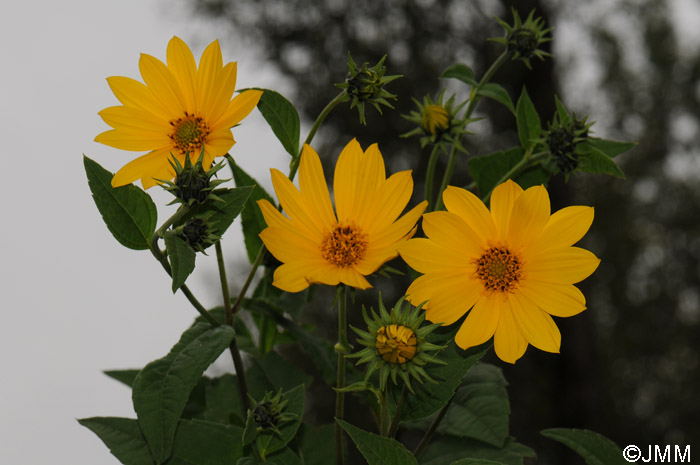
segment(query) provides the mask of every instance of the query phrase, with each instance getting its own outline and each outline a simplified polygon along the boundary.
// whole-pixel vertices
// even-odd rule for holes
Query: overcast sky
[[[168,277],[148,252],[126,250],[110,236],[91,198],[82,163],[83,153],[114,172],[136,155],[92,142],[95,136],[108,128],[96,114],[103,108],[118,104],[104,78],[117,74],[142,80],[138,71],[139,53],[146,52],[164,61],[167,41],[176,34],[192,46],[197,60],[205,46],[220,32],[168,9],[173,2],[136,0],[104,1],[72,0],[68,1],[3,2],[0,8],[0,40],[3,62],[0,78],[0,136],[3,144],[0,231],[0,358],[3,374],[0,384],[0,464],[107,465],[119,463],[93,433],[78,424],[75,419],[93,416],[134,416],[129,389],[101,373],[106,369],[138,368],[166,353],[197,314],[181,294],[171,295]],[[269,188],[269,165],[285,170],[287,158],[256,110],[234,133],[238,143],[231,151],[241,164]],[[273,73],[266,71],[245,47],[220,36],[225,61],[238,61],[238,88],[256,86],[280,88]],[[218,285],[214,258],[197,259],[205,266],[187,281],[206,306],[219,305]],[[239,245],[240,226],[234,225],[223,243],[232,282],[237,275],[234,265],[244,257]],[[155,187],[150,190],[160,208],[159,223],[172,211],[161,208],[170,198]]]

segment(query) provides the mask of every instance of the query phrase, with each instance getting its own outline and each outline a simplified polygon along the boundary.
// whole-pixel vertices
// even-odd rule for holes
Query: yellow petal
[[[568,247],[561,249],[555,249],[546,251],[539,255],[526,255],[524,261],[525,279],[530,279],[537,281],[565,284],[574,284],[579,282],[591,275],[599,265],[600,261],[594,254],[587,250],[576,247]]]
[[[301,201],[309,214],[317,229],[321,231],[331,231],[337,223],[330,200],[330,196],[328,190],[322,166],[318,155],[313,148],[305,144],[303,148],[299,169],[299,183],[301,195]]]
[[[590,227],[592,223],[594,215],[594,211],[593,207],[583,206],[570,206],[553,213],[539,238],[532,245],[533,249],[542,250],[558,247],[566,247],[571,246],[577,242],[583,237]]]
[[[452,324],[465,314],[481,296],[481,288],[478,284],[463,274],[452,272],[430,273],[419,277],[411,284],[406,292],[408,300],[415,306],[427,301],[424,307],[426,311],[426,317],[429,321],[446,325]]]
[[[318,229],[303,203],[301,194],[288,178],[278,170],[271,168],[271,175],[274,188],[280,203],[286,213],[301,233],[305,235],[315,242],[320,244],[323,237],[327,231]]]
[[[440,246],[428,239],[420,238],[414,238],[399,246],[399,252],[404,261],[415,270],[421,273],[439,272],[446,271],[459,271],[469,276],[475,272],[475,265],[459,254],[457,254],[453,251]]]
[[[506,300],[500,308],[498,325],[494,335],[494,348],[497,355],[500,359],[508,363],[514,364],[526,351],[528,344],[526,340],[518,328],[514,318],[510,303]]]
[[[365,219],[365,223],[360,225],[367,233],[371,235],[379,233],[388,227],[397,219],[408,203],[413,191],[413,183],[411,171],[402,171],[391,176],[385,181],[380,184],[368,206],[368,210]]]
[[[166,107],[154,97],[150,90],[142,83],[130,78],[117,76],[107,78],[109,86],[119,101],[128,107],[132,107],[140,109],[152,114],[158,119],[166,122],[170,121],[173,117],[168,111]]]
[[[197,112],[195,100],[196,64],[191,51],[182,39],[175,36],[169,42],[167,48],[167,64],[175,78],[182,92],[185,107],[188,112]]]
[[[517,250],[519,247],[526,247],[539,237],[548,222],[550,218],[551,210],[549,197],[546,189],[542,186],[534,186],[523,192],[517,199],[514,204],[509,226],[507,240],[508,244]]]
[[[225,65],[222,71],[218,74],[217,81],[214,88],[216,94],[212,95],[211,106],[207,115],[209,119],[212,123],[219,121],[228,107],[235,89],[237,70],[237,62],[232,62]]]
[[[147,54],[142,54],[138,64],[144,81],[155,98],[166,108],[171,120],[184,115],[186,110],[184,98],[181,90],[171,71],[159,60]]]
[[[372,234],[370,238],[370,243],[369,247],[378,249],[397,245],[397,242],[402,241],[410,237],[415,233],[414,226],[427,207],[427,201],[423,201],[382,231]]]
[[[494,298],[482,298],[478,299],[468,314],[465,320],[455,336],[455,342],[460,348],[465,349],[479,345],[490,339],[494,334],[498,324],[502,299],[498,296]]]
[[[287,218],[278,211],[268,200],[263,199],[256,201],[261,211],[266,222],[267,226],[274,227],[293,228],[293,223]]]
[[[196,77],[197,86],[196,87],[196,98],[199,111],[205,115],[210,115],[214,95],[216,94],[217,77],[223,68],[223,61],[218,40],[215,40],[206,47],[201,57]]]
[[[205,146],[211,153],[213,158],[226,155],[235,143],[233,136],[230,130],[219,130],[219,131],[211,133],[207,138]],[[203,168],[208,169],[208,165]]]
[[[157,118],[156,116],[139,108],[124,106],[114,106],[103,109],[98,113],[107,124],[120,131],[132,134],[140,134],[145,133],[151,135],[162,135],[164,140],[168,139],[167,135],[173,130],[166,120]]]
[[[273,275],[273,285],[287,292],[299,292],[309,287],[310,283],[308,277],[311,271],[316,268],[315,263],[301,263],[295,262],[281,265],[275,271]]]
[[[230,129],[242,121],[256,106],[259,100],[262,95],[262,91],[256,90],[248,90],[239,94],[229,103],[225,112],[218,120],[212,124],[212,131],[223,128]]]
[[[372,287],[370,283],[366,279],[363,275],[351,267],[346,267],[341,269],[340,270],[340,281],[349,286],[360,289],[367,289]]]
[[[485,246],[489,240],[493,240],[496,236],[496,229],[491,215],[486,207],[480,199],[470,192],[464,189],[452,186],[448,186],[443,195],[443,200],[447,210],[460,216],[466,224],[470,226],[479,237],[481,247]]]
[[[260,237],[272,255],[280,261],[284,263],[316,259],[321,259],[321,254],[318,245],[314,243],[306,237],[299,233],[296,228],[274,226],[270,226],[260,233]]]
[[[512,180],[508,180],[501,184],[494,189],[491,198],[491,214],[497,230],[499,241],[504,243],[508,235],[508,227],[510,223],[511,214],[516,200],[523,192],[522,188]]]
[[[541,350],[554,353],[559,353],[561,342],[561,335],[551,316],[541,310],[535,304],[520,293],[517,292],[509,296],[509,300],[515,321],[520,331],[527,341],[529,343]]]
[[[339,222],[352,220],[362,225],[374,193],[385,179],[385,169],[383,160],[376,145],[371,146],[367,151],[363,152],[358,142],[353,138],[342,151],[336,164],[334,175],[334,191],[336,210]]]
[[[136,151],[141,151],[154,150],[170,146],[170,141],[165,134],[152,133],[132,134],[119,130],[109,130],[97,135],[94,140],[100,143],[123,150]]]
[[[427,237],[432,241],[439,245],[451,250],[465,261],[470,261],[479,257],[483,254],[483,250],[480,245],[481,241],[478,235],[460,217],[453,213],[439,211],[425,214],[423,218],[423,229]]]
[[[167,152],[163,150],[158,151],[153,151],[130,162],[119,170],[114,176],[111,181],[112,187],[118,187],[129,184],[143,177],[143,176],[158,170],[161,166],[163,162],[167,163]]]
[[[569,317],[580,313],[586,309],[586,301],[584,296],[578,288],[570,284],[560,284],[548,282],[540,282],[527,279],[522,282],[519,290],[522,294],[544,311],[552,315],[559,317]]]

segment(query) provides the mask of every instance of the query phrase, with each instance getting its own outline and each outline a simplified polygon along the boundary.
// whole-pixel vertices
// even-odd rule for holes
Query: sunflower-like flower
[[[470,133],[466,128],[469,123],[476,121],[476,119],[459,118],[457,115],[467,102],[467,100],[455,106],[455,95],[451,96],[444,102],[445,91],[443,90],[434,102],[430,96],[425,96],[422,103],[417,100],[413,99],[419,110],[413,111],[408,115],[401,115],[406,119],[416,124],[416,128],[400,136],[402,137],[421,136],[420,141],[421,147],[432,144],[450,143],[460,150],[466,153],[466,149],[462,145],[461,140],[463,136]]]
[[[390,375],[394,384],[398,383],[397,377],[401,378],[412,393],[411,377],[421,383],[425,381],[436,382],[422,369],[428,362],[444,365],[443,361],[428,353],[445,348],[426,341],[426,336],[441,325],[437,324],[423,325],[424,315],[420,306],[414,308],[409,304],[403,309],[404,297],[399,300],[389,313],[379,297],[379,316],[373,309],[370,317],[363,306],[363,317],[369,331],[350,327],[359,337],[358,342],[366,347],[347,358],[358,358],[357,364],[370,363],[366,372],[365,381],[379,369],[380,390],[384,390]]]
[[[203,167],[207,171],[215,158],[226,154],[235,143],[231,130],[256,107],[262,91],[248,90],[231,99],[235,88],[237,66],[235,62],[224,65],[218,41],[212,42],[203,53],[198,67],[188,46],[179,37],[172,37],[167,46],[167,65],[150,55],[142,54],[138,65],[145,84],[130,78],[114,76],[107,79],[108,83],[121,105],[104,109],[99,114],[112,129],[97,135],[95,141],[120,149],[134,151],[150,151],[121,168],[112,179],[112,187],[125,185],[140,179],[144,188],[152,187],[158,180],[171,180],[176,173],[169,159],[174,155],[182,166],[187,155],[195,162],[203,149]]]
[[[402,258],[414,269],[424,274],[415,280],[407,290],[408,300],[414,303],[425,302],[426,317],[429,321],[446,325],[452,324],[469,312],[455,338],[457,345],[464,349],[484,343],[493,336],[496,354],[504,361],[513,363],[522,356],[529,344],[548,352],[559,352],[561,335],[551,316],[570,317],[585,310],[585,297],[574,285],[593,273],[600,261],[592,252],[573,246],[589,229],[594,216],[593,207],[571,206],[551,214],[549,196],[543,185],[524,190],[510,180],[494,188],[490,212],[478,198],[466,190],[449,186],[442,195],[447,211],[424,214],[423,229],[428,238],[412,239],[398,248]]]
[[[398,255],[396,248],[415,233],[415,223],[428,205],[424,201],[399,218],[411,197],[413,186],[411,170],[403,171],[386,178],[383,158],[376,144],[364,151],[354,138],[342,151],[336,164],[334,177],[335,213],[332,205],[319,157],[310,146],[305,145],[301,154],[298,190],[285,175],[275,169],[271,169],[272,181],[278,198],[288,217],[281,214],[268,201],[257,201],[268,226],[260,235],[268,250],[283,264],[275,270],[273,285],[288,292],[300,292],[313,283],[335,285],[342,283],[361,289],[372,287],[364,277],[374,272],[383,264]]]

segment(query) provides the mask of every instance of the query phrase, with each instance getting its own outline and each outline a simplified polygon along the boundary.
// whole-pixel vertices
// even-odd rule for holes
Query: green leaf
[[[234,178],[237,187],[254,186],[249,200],[246,204],[241,213],[241,220],[246,249],[249,261],[252,264],[255,260],[262,245],[259,235],[267,226],[261,211],[256,202],[263,199],[268,200],[272,205],[276,204],[269,194],[261,187],[259,183],[247,174],[244,170],[234,163],[230,163]]]
[[[491,365],[479,363],[470,370],[464,378],[461,386],[457,391],[450,407],[438,427],[437,432],[458,437],[476,439],[497,447],[502,447],[509,434],[508,427],[510,409],[506,387],[507,383],[499,367]],[[412,422],[403,426],[416,429],[427,430],[434,416],[416,422]]]
[[[541,127],[540,119],[536,110],[525,88],[524,87],[518,100],[516,108],[516,116],[519,139],[522,147],[526,150],[534,145],[534,141],[540,137]]]
[[[412,453],[405,448],[402,444],[393,439],[381,437],[375,434],[367,432],[348,423],[339,419],[335,419],[348,434],[367,461],[369,465],[419,465]]]
[[[269,463],[273,465],[302,465],[302,462],[298,455],[293,452],[289,447],[286,447],[281,450],[267,457]]]
[[[237,377],[232,374],[225,374],[223,376],[209,380],[205,389],[205,409],[201,417],[205,420],[223,424],[234,424],[243,425],[243,420],[245,417],[245,412],[239,394]]]
[[[470,174],[477,184],[478,190],[482,196],[493,190],[501,179],[514,167],[521,161],[524,155],[523,149],[519,147],[515,147],[508,150],[469,159],[468,166]],[[514,179],[524,190],[533,186],[547,183],[550,175],[546,170],[539,165],[529,168],[517,175]]]
[[[542,430],[541,435],[559,442],[570,448],[583,458],[588,465],[623,465],[627,463],[620,448],[612,441],[597,433],[588,430],[557,428]]]
[[[515,115],[515,109],[511,98],[505,88],[498,84],[494,83],[487,83],[478,90],[477,94],[494,100],[504,105]]]
[[[93,199],[108,228],[115,238],[124,246],[136,250],[148,249],[150,239],[155,230],[157,221],[157,212],[156,207],[149,195],[138,187],[131,185],[114,188],[111,185],[113,174],[103,168],[96,162],[84,155],[84,165]]]
[[[121,382],[130,387],[133,387],[134,380],[140,371],[139,369],[130,369],[128,370],[110,370],[104,371],[104,374],[116,380]]]
[[[473,86],[478,85],[473,76],[473,72],[467,65],[461,64],[454,64],[446,69],[439,78],[454,78],[459,80],[467,84]]]
[[[167,465],[226,465],[236,463],[243,455],[243,447],[241,443],[242,430],[239,426],[225,425],[197,420],[182,420],[177,429],[174,445],[172,458],[168,460]]]
[[[164,235],[164,240],[168,258],[171,266],[172,274],[172,291],[174,293],[183,285],[187,278],[193,271],[195,267],[195,262],[196,252],[181,238],[171,230]]]
[[[132,396],[134,407],[143,433],[150,447],[153,457],[158,465],[164,462],[171,454],[176,427],[190,394],[206,368],[227,348],[234,336],[234,330],[227,326],[212,327],[205,323],[198,323],[184,332],[180,340],[165,357],[150,363],[139,373],[134,382]]]
[[[258,103],[258,108],[265,119],[278,139],[282,144],[284,148],[292,157],[296,157],[299,152],[300,124],[299,116],[296,109],[287,99],[277,92],[267,89],[257,89],[264,91]]]
[[[105,444],[109,448],[111,453],[124,465],[154,465],[149,450],[136,419],[121,418],[113,417],[94,417],[77,420],[81,425],[86,427],[96,434]]]
[[[436,412],[444,406],[452,396],[469,370],[485,355],[488,345],[483,345],[464,351],[456,346],[451,340],[446,350],[439,353],[438,358],[448,363],[444,366],[432,365],[425,368],[428,373],[438,384],[426,382],[423,384],[413,383],[415,394],[407,397],[401,412],[401,421],[417,420],[428,416]],[[393,385],[390,391],[391,410],[393,411],[400,396],[401,388]]]
[[[506,465],[524,465],[524,458],[532,458],[536,456],[532,449],[517,442],[512,438],[507,438],[503,447],[498,448],[473,439],[450,437],[443,437],[438,439],[433,439],[422,457],[421,465],[442,465],[465,459],[465,458],[487,460]]]
[[[335,457],[334,425],[328,424],[315,429],[308,425],[302,424],[297,436],[297,443],[300,455],[304,465],[328,465],[329,457]]]
[[[575,151],[579,158],[578,169],[580,171],[601,174],[609,174],[624,179],[625,175],[610,157],[592,145],[586,142],[582,142],[576,145]]]
[[[495,462],[490,460],[480,459],[464,458],[466,459],[461,459],[451,463],[450,465],[504,465],[503,462]]]
[[[631,149],[637,145],[635,142],[623,142],[590,137],[587,140],[588,143],[609,157],[613,158]]]
[[[218,236],[222,236],[235,219],[241,212],[249,198],[253,190],[252,186],[229,189],[221,189],[216,191],[216,196],[221,200],[216,200],[209,198],[202,204],[194,204],[188,214],[184,216],[176,226],[183,224],[188,220],[196,217],[200,218],[206,222],[210,228],[210,232]]]
[[[571,121],[571,117],[568,112],[559,98],[555,94],[555,103],[557,110],[557,112],[561,125],[568,125]]]
[[[300,385],[284,393],[282,399],[287,400],[288,402],[282,413],[296,415],[295,419],[283,423],[278,427],[279,433],[269,430],[259,432],[256,439],[256,443],[262,457],[264,458],[273,453],[285,447],[294,437],[300,425],[304,409],[304,385]]]

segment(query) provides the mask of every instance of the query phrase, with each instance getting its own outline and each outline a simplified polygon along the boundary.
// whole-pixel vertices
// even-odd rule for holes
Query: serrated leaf
[[[588,465],[623,465],[627,463],[619,447],[612,441],[597,433],[588,430],[557,428],[542,430],[541,435],[559,442],[570,448],[583,458]]]
[[[243,447],[241,443],[242,430],[239,426],[225,425],[198,420],[182,420],[177,429],[172,456],[166,465],[226,465],[233,464],[243,456]]]
[[[150,239],[155,230],[157,221],[157,212],[156,207],[149,195],[138,187],[131,185],[114,188],[110,185],[114,175],[86,156],[83,157],[84,165],[93,199],[105,223],[112,234],[120,243],[126,247],[136,250],[148,249]]]
[[[104,371],[104,374],[116,380],[121,382],[132,388],[134,380],[140,371],[139,369],[129,369],[127,370],[110,370]]]
[[[487,83],[478,90],[477,94],[494,100],[502,104],[508,108],[515,116],[515,108],[513,104],[512,100],[506,89],[500,85],[495,83]]]
[[[254,186],[249,199],[241,213],[241,221],[247,255],[250,263],[254,262],[262,245],[259,235],[267,225],[260,209],[256,202],[263,199],[268,200],[272,205],[276,204],[269,194],[262,188],[260,184],[235,163],[230,164],[237,187]]]
[[[485,354],[488,346],[484,345],[473,348],[466,351],[458,348],[452,340],[448,347],[437,356],[448,364],[443,366],[435,365],[429,365],[424,369],[438,384],[427,382],[422,384],[413,383],[415,394],[407,397],[401,411],[401,421],[407,421],[421,419],[438,411],[450,400],[466,374]],[[390,407],[393,411],[400,396],[401,388],[392,384],[390,391]]]
[[[519,138],[522,147],[526,150],[534,145],[534,140],[539,138],[541,130],[541,124],[539,116],[525,88],[524,87],[518,100],[515,113]]]
[[[523,149],[519,147],[515,147],[508,150],[472,158],[468,161],[468,166],[470,174],[477,184],[479,192],[483,196],[495,188],[497,183],[514,167],[521,161],[524,155]],[[539,165],[529,168],[518,175],[513,179],[524,189],[534,186],[547,183],[550,176],[548,172]]]
[[[148,447],[139,427],[137,420],[133,419],[113,417],[94,417],[92,418],[80,419],[78,422],[89,429],[99,437],[109,449],[112,454],[124,465],[153,465],[153,463]]]
[[[134,382],[132,398],[140,426],[150,448],[157,465],[161,464],[171,455],[176,427],[190,394],[206,368],[227,348],[234,336],[234,330],[227,326],[212,327],[206,323],[198,323],[184,332],[180,340],[165,357],[150,363],[139,373]]]
[[[284,97],[280,94],[274,91],[267,89],[257,89],[264,91],[258,103],[258,108],[275,135],[282,144],[285,149],[292,157],[296,157],[299,152],[300,122],[298,113],[294,106]]]
[[[601,174],[609,174],[624,179],[625,175],[611,158],[592,145],[586,142],[582,142],[577,145],[575,150],[578,157],[578,165],[577,169],[580,171]]]
[[[536,457],[534,451],[525,445],[516,442],[514,438],[507,438],[503,447],[498,448],[473,439],[449,437],[442,437],[431,442],[421,459],[421,465],[442,465],[465,459],[465,458],[487,460],[506,465],[523,465],[525,457],[530,458]]]
[[[467,84],[472,86],[476,86],[477,84],[476,80],[474,79],[473,72],[467,65],[461,64],[454,64],[446,69],[439,78],[454,78],[459,80]]]
[[[587,140],[588,143],[609,157],[613,158],[633,148],[637,145],[635,142],[625,142],[589,137]]]
[[[348,423],[339,419],[335,419],[347,433],[370,465],[419,465],[412,453],[405,448],[402,444],[393,439],[381,437],[375,434],[367,432]]]
[[[183,239],[178,236],[171,230],[164,235],[164,241],[169,262],[171,266],[172,282],[172,292],[175,293],[185,282],[187,278],[193,271],[195,267],[195,261],[196,253]]]
[[[260,453],[263,458],[285,447],[294,437],[300,425],[304,409],[304,385],[300,385],[284,393],[282,399],[288,402],[282,413],[295,415],[295,418],[278,426],[279,433],[272,431],[262,431],[258,433],[256,440],[256,444]]]

